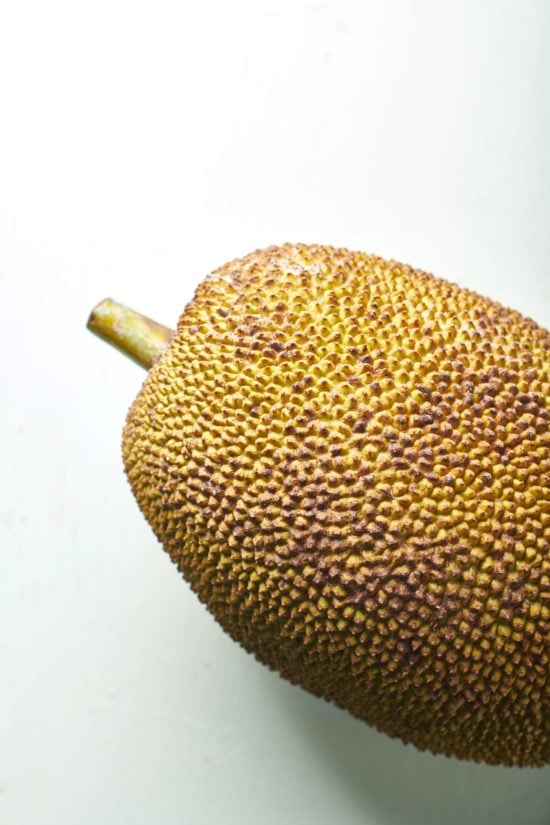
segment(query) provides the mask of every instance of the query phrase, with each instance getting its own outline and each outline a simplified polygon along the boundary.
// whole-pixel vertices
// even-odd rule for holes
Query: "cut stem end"
[[[110,299],[105,299],[93,309],[87,323],[87,328],[98,336],[112,345],[143,367],[149,369],[167,347],[174,334],[173,330],[163,326],[124,305]]]

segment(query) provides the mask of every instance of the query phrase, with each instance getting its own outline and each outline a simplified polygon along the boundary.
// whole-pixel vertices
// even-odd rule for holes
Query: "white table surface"
[[[139,513],[122,473],[119,442],[125,412],[143,380],[143,372],[85,331],[86,314],[99,299],[111,295],[172,326],[203,275],[219,264],[258,247],[287,240],[341,244],[401,259],[472,287],[550,326],[550,5],[544,0],[407,0],[171,2],[5,0],[0,7],[0,288],[1,371],[0,554],[0,824],[5,825],[200,825],[295,824],[406,825],[549,825],[550,769],[526,770],[480,766],[425,754],[391,740],[270,674],[224,635],[182,582]]]

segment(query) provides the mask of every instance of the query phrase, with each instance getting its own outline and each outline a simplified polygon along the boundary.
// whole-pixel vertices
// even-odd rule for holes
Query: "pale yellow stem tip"
[[[149,369],[169,344],[174,332],[126,306],[110,299],[105,299],[93,309],[88,320],[87,327],[98,336],[114,346],[132,359],[141,366]]]

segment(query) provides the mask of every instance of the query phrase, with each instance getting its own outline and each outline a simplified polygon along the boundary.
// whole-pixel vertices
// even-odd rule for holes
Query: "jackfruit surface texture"
[[[140,508],[183,575],[229,635],[289,680],[333,702],[390,735],[437,753],[496,764],[541,765],[550,762],[549,628],[550,624],[550,334],[518,313],[423,272],[366,254],[319,246],[287,245],[259,251],[224,266],[206,278],[181,316],[172,342],[151,370],[130,411],[122,442],[126,471]]]

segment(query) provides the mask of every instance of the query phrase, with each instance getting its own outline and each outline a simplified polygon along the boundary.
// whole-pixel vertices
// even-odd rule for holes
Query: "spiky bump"
[[[174,340],[150,373],[129,414],[123,440],[125,467],[139,506],[186,579],[230,635],[289,680],[333,702],[389,734],[431,751],[492,763],[540,765],[550,761],[549,597],[550,551],[549,333],[515,312],[428,274],[380,258],[328,247],[287,245],[259,251],[220,268],[204,281],[180,319]]]

